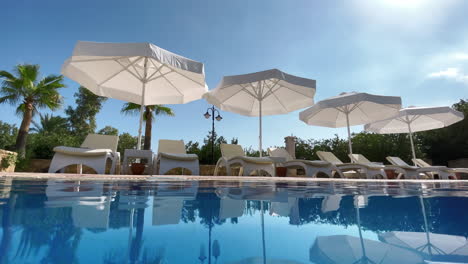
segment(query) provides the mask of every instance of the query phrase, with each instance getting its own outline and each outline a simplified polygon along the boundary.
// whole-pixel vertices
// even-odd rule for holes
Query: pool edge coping
[[[468,183],[468,180],[430,180],[398,179],[354,179],[332,178],[317,178],[295,177],[275,177],[231,176],[202,176],[180,175],[114,175],[90,174],[71,174],[65,173],[61,174],[51,173],[24,173],[16,172],[12,173],[8,172],[0,172],[0,178],[14,178],[28,180],[43,180],[47,179],[68,180],[78,180],[101,181],[105,180],[116,181],[242,181],[271,182],[291,182],[289,181],[300,182],[404,182],[427,183]]]

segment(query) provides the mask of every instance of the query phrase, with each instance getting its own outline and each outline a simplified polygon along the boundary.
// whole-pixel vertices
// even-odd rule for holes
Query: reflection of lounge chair
[[[322,213],[333,212],[331,211],[336,211],[339,209],[342,198],[342,197],[346,195],[340,194],[333,194],[335,195],[331,195],[325,196],[323,200],[322,199],[321,209]]]
[[[442,170],[445,167],[436,166],[432,166],[428,167],[420,168],[416,166],[411,166],[398,157],[394,157],[388,156],[386,159],[393,165],[393,167],[401,169],[400,173],[404,173],[406,178],[421,178],[421,173],[430,177],[433,177],[434,173],[439,175],[439,178],[444,179],[449,179],[449,177],[456,177],[455,173]]]
[[[468,168],[450,168],[443,166],[434,166],[436,167],[443,171],[448,173],[452,173],[456,174],[457,173],[461,173],[468,174]],[[423,159],[412,159],[416,166],[423,168],[435,167],[422,160]]]
[[[340,160],[331,152],[317,151],[317,155],[321,160],[329,162],[336,166],[337,168],[343,172],[346,171],[356,171],[360,174],[365,174],[368,179],[382,177],[386,179],[387,177],[383,165],[373,164],[351,163],[344,163]]]
[[[268,152],[270,156],[275,161],[277,165],[285,167],[289,170],[290,169],[295,169],[300,168],[304,169],[306,177],[316,177],[320,173],[324,174],[331,178],[333,174],[334,167],[331,163],[324,161],[314,161],[298,159],[294,159],[284,148],[268,148]],[[274,159],[279,158],[281,159]]]
[[[225,197],[227,198],[224,198],[220,199],[220,205],[219,218],[222,219],[241,217],[243,214],[245,207],[245,200],[238,200],[232,199]]]
[[[160,185],[155,191],[153,202],[153,206],[152,225],[165,225],[178,224],[181,218],[184,201],[191,200],[195,200],[198,190],[198,182],[186,182],[184,185],[180,186],[176,189],[171,185]]]
[[[117,150],[117,148],[119,137],[107,135],[89,134],[79,148],[60,146],[54,148],[55,153],[49,168],[49,173],[54,173],[61,169],[65,168],[67,166],[76,164],[79,166],[78,173],[82,174],[82,164],[93,169],[99,174],[105,174],[106,163],[109,158],[112,162],[111,173],[115,173],[115,168],[120,164],[120,154]]]
[[[248,157],[245,153],[240,145],[234,144],[221,144],[221,150],[222,156],[217,162],[214,174],[216,176],[218,175],[218,171],[220,167],[225,167],[228,176],[231,176],[231,168],[235,166],[240,167],[239,176],[248,176],[254,171],[258,171],[262,170],[268,173],[272,176],[275,176],[275,169],[274,164],[272,160],[266,157]]]
[[[185,148],[185,143],[181,140],[159,140],[158,153],[155,163],[156,169],[157,174],[163,175],[172,169],[177,168],[189,169],[192,175],[199,175],[199,165],[198,156],[194,154],[187,154]]]
[[[288,197],[287,201],[285,202],[271,202],[270,211],[270,215],[278,216],[282,216],[286,217],[291,215],[293,208],[298,206],[298,199],[293,197]]]
[[[71,208],[71,214],[74,226],[82,228],[102,228],[107,229],[109,224],[110,207],[111,199],[110,195],[105,195],[103,191],[103,183],[93,182],[66,182],[50,180],[47,183],[46,192],[47,200],[45,203],[46,207],[53,208]]]
[[[182,198],[172,197],[160,198],[155,196],[153,202],[153,210],[152,225],[156,226],[159,225],[164,225],[177,224],[180,222],[182,211],[184,199]]]

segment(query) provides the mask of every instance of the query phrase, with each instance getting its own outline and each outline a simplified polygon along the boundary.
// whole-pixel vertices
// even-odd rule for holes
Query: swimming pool
[[[441,183],[363,182],[316,182],[202,181],[108,181],[20,180],[0,177],[1,228],[0,263],[206,263],[243,263],[290,263],[464,263],[468,262],[468,184],[460,182]]]

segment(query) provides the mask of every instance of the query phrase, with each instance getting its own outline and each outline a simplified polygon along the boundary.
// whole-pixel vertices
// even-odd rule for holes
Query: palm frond
[[[131,115],[138,115],[140,111],[140,107],[142,107],[138,104],[132,103],[125,103],[122,108],[121,111],[122,114]]]

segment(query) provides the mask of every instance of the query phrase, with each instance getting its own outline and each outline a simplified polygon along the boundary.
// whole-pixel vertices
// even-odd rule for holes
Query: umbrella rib
[[[140,80],[143,79],[143,75],[142,77],[136,68],[134,63],[133,65],[132,63],[132,67],[136,73],[139,77]]]
[[[286,86],[281,86],[284,87],[286,89],[290,90],[301,95],[304,95],[302,96],[313,98],[313,96],[311,97],[310,96],[295,90],[290,88]]]
[[[164,77],[164,76],[169,74],[175,71],[171,69],[169,72],[162,74],[159,75],[151,79],[147,79],[149,80],[146,82],[150,82],[162,77]]]
[[[251,96],[255,98],[257,98],[257,96],[251,92],[247,90],[247,87],[244,87],[244,86],[240,84],[240,85],[243,89],[242,90],[249,94]],[[253,86],[252,87],[253,89]],[[255,89],[254,90],[255,92]]]
[[[159,67],[154,64],[153,60],[150,59],[151,64],[156,68],[156,71],[150,75],[147,79],[150,81],[151,81],[151,78],[159,72],[162,76],[161,69],[166,65],[162,64],[161,63],[161,67],[160,65]],[[170,70],[170,72],[173,70],[168,67]]]
[[[134,73],[130,71],[127,71],[140,81],[143,81],[139,74],[138,75],[138,76]],[[122,63],[117,60],[115,60],[117,63],[123,67],[127,67],[126,66],[122,64]],[[131,66],[130,65],[134,67],[134,62],[135,64],[137,60],[140,60],[138,59],[136,60],[127,66]],[[122,72],[121,70],[120,72]]]
[[[199,85],[204,86],[204,84],[197,81],[187,76],[186,76],[177,70],[175,69],[174,71],[178,73],[183,77]]]
[[[160,76],[165,79],[181,96],[183,96],[183,95],[176,86],[163,75]]]
[[[122,57],[117,56],[114,58],[97,59],[92,59],[80,60],[72,61],[72,63],[85,62],[104,61],[113,61],[117,59],[130,58],[134,56],[120,56]]]
[[[444,124],[444,127],[446,127],[444,121],[441,121],[437,119],[430,116],[431,115],[426,115],[426,117],[430,118],[436,121]]]
[[[159,73],[161,76],[162,74],[160,71],[160,69],[165,65],[160,66],[159,68],[157,68],[155,72],[154,72],[148,77],[147,78],[148,81],[151,81],[154,76]],[[154,79],[158,79],[156,78],[160,76],[158,76]]]
[[[125,67],[114,74],[97,85],[100,86],[117,76],[119,74],[125,71],[129,72],[130,73],[134,76],[136,76],[131,72],[126,70],[130,67],[130,66],[140,60],[143,57],[140,57],[133,62],[126,66]],[[119,65],[124,66],[117,60],[115,60]],[[139,80],[141,81],[140,78]]]
[[[241,91],[243,91],[243,89],[240,89],[238,92],[234,93],[227,98],[222,101],[219,102],[223,103],[225,102],[237,94]],[[230,86],[228,87],[232,87],[234,86]],[[239,86],[241,86],[243,88],[240,84]]]
[[[363,111],[360,107],[360,106],[359,104],[356,108],[360,110],[367,118],[369,120],[370,119],[367,113]]]
[[[276,98],[279,103],[284,109],[287,113],[288,111],[288,110],[280,100],[277,95],[273,92],[271,94]],[[282,87],[280,87],[275,91],[277,91]]]
[[[281,88],[281,86],[277,89],[274,91],[273,90],[280,80],[279,79],[273,84],[275,85],[271,86],[265,82],[263,83],[267,86],[268,90],[268,92],[261,98],[264,99],[266,98]]]

